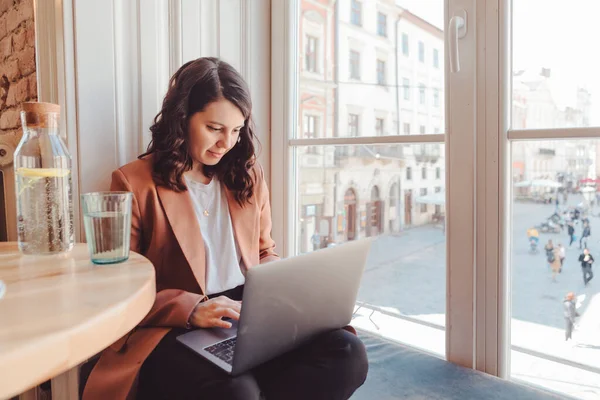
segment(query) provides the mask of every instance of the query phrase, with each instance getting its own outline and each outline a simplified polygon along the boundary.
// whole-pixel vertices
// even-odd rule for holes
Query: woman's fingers
[[[231,328],[232,326],[232,324],[230,322],[222,320],[223,319],[217,318],[213,318],[210,322],[210,326],[215,327],[226,328],[224,329]]]
[[[214,311],[218,317],[227,317],[235,320],[239,320],[240,314],[239,312],[233,309],[229,308],[225,307],[227,308],[222,308]]]

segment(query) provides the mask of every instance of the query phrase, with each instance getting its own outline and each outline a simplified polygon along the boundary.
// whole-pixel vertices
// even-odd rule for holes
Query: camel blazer
[[[157,186],[151,174],[151,158],[147,157],[126,165],[113,172],[111,190],[133,192],[131,239],[130,249],[147,257],[155,267],[157,295],[153,307],[136,328],[103,351],[87,382],[83,396],[83,400],[135,398],[135,389],[141,365],[172,327],[185,328],[189,317],[195,306],[205,299],[205,251],[198,221],[188,192],[176,192],[164,186]],[[231,192],[225,189],[235,236],[245,268],[280,258],[274,253],[275,244],[271,237],[271,223],[269,194],[261,167],[257,166],[252,171],[255,181],[255,189],[251,203],[241,207],[235,200]]]

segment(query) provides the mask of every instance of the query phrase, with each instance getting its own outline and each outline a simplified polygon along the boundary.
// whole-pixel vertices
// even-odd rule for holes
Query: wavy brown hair
[[[255,139],[253,122],[251,114],[252,105],[248,86],[239,73],[229,64],[216,58],[207,57],[194,60],[185,64],[171,77],[168,90],[163,101],[162,108],[155,118],[151,128],[152,138],[146,152],[137,158],[152,155],[153,175],[157,183],[179,192],[188,190],[182,178],[184,173],[192,168],[193,162],[189,149],[189,139],[188,126],[190,118],[196,113],[204,110],[206,106],[213,102],[224,98],[239,108],[245,120],[239,135],[240,141],[214,166],[204,165],[204,174],[208,177],[217,177],[234,195],[237,202],[242,206],[248,203],[254,192],[255,177],[251,176],[256,157],[254,143]]]

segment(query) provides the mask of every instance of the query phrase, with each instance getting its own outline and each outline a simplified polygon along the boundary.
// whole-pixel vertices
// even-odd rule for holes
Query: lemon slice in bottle
[[[28,168],[22,167],[17,169],[16,174],[22,177],[39,178],[47,178],[64,177],[70,175],[70,170],[62,168]]]

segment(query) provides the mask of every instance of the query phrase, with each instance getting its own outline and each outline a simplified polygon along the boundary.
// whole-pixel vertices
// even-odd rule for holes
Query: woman
[[[552,257],[548,260],[549,262],[552,273],[552,281],[556,283],[556,275],[560,272],[561,268],[560,249],[556,248],[552,251]]]
[[[346,399],[365,381],[368,368],[365,348],[358,338],[347,330],[342,329],[319,336],[307,344],[237,377],[231,377],[176,342],[175,338],[187,330],[231,326],[225,318],[238,320],[246,269],[278,258],[272,238],[269,196],[262,170],[256,163],[250,95],[246,83],[230,65],[214,58],[202,58],[183,65],[173,76],[161,109],[151,128],[152,140],[146,153],[113,173],[111,189],[133,191],[131,249],[144,255],[153,262],[156,272],[157,297],[154,306],[138,327],[105,350],[93,370],[84,390],[84,399],[124,399],[136,396],[141,399],[258,399],[262,395],[267,399]]]

